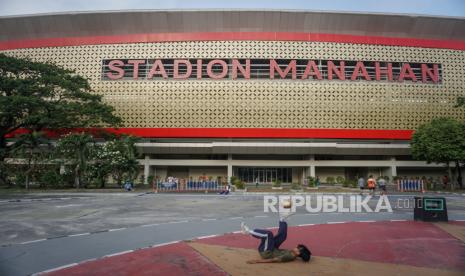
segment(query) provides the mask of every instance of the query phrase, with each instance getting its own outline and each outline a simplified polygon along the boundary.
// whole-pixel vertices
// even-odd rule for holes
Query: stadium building
[[[103,95],[104,101],[114,106],[117,114],[124,119],[124,127],[116,131],[143,137],[138,146],[145,157],[139,161],[146,182],[149,176],[188,178],[209,177],[227,179],[234,175],[248,183],[271,183],[274,179],[285,183],[302,182],[308,176],[319,176],[324,183],[327,177],[354,178],[358,175],[417,176],[439,176],[445,173],[445,166],[412,160],[409,143],[414,129],[435,117],[446,116],[464,120],[464,111],[454,107],[457,96],[465,96],[465,19],[408,15],[283,11],[136,11],[52,14],[0,17],[0,51],[15,56],[50,62],[72,69],[89,79],[95,93]]]

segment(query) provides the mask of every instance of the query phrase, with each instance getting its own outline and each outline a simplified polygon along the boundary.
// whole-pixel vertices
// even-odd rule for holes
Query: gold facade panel
[[[72,69],[89,79],[95,92],[104,96],[104,100],[116,108],[116,113],[123,118],[126,127],[143,127],[280,128],[342,128],[377,129],[412,129],[434,117],[447,116],[463,119],[465,111],[453,107],[458,96],[465,96],[465,52],[456,50],[335,43],[268,41],[201,41],[191,42],[114,44],[12,50],[4,52],[21,57],[29,57],[34,60],[51,62]],[[352,60],[431,63],[442,63],[442,82],[438,85],[414,83],[347,81],[238,80],[218,80],[114,81],[101,81],[102,59],[120,59],[121,58],[258,58]]]

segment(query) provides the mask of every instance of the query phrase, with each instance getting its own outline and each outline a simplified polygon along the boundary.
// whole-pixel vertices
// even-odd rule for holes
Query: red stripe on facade
[[[118,134],[124,134],[147,138],[265,138],[288,139],[292,138],[301,139],[355,139],[394,140],[410,140],[414,130],[385,130],[363,129],[305,129],[271,128],[120,128],[116,129],[112,128],[106,128],[107,131]],[[49,132],[50,136],[57,136],[58,132]],[[17,134],[24,133],[24,129],[14,133]],[[98,132],[98,129],[91,129],[90,132]],[[82,131],[82,129],[76,129],[75,132]]]
[[[389,37],[371,36],[365,36],[341,34],[305,33],[260,32],[221,32],[217,33],[165,33],[143,34],[136,34],[109,36],[93,36],[50,38],[23,40],[17,40],[0,42],[0,50],[7,50],[25,48],[54,47],[88,45],[113,44],[138,43],[161,42],[192,41],[294,41],[327,42],[379,45],[431,48],[465,50],[465,41],[451,40],[420,39],[416,38]]]

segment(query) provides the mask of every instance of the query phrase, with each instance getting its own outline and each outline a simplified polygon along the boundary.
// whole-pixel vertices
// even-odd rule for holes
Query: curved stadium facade
[[[126,12],[77,13],[0,18],[0,51],[11,55],[56,63],[88,78],[95,93],[103,95],[104,101],[114,106],[117,114],[124,119],[124,127],[116,131],[142,137],[139,147],[145,158],[140,160],[142,174],[162,177],[172,176],[180,178],[207,176],[226,178],[235,175],[247,182],[269,183],[277,178],[285,183],[300,182],[307,176],[338,177],[354,178],[358,175],[438,176],[444,173],[443,166],[412,160],[408,143],[415,128],[435,117],[446,116],[463,119],[464,111],[454,108],[457,96],[465,96],[465,19],[399,15],[312,12],[244,11],[132,11]]]

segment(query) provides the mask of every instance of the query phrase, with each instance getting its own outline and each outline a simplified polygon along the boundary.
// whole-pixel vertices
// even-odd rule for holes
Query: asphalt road
[[[277,215],[273,213],[265,213],[263,209],[263,195],[232,195],[228,196],[118,193],[116,194],[75,194],[27,196],[0,199],[1,216],[0,225],[0,275],[27,275],[67,265],[126,251],[182,240],[192,239],[197,237],[221,234],[238,231],[242,220],[252,227],[264,228],[277,226]],[[302,207],[297,210],[297,214],[289,219],[289,225],[332,223],[352,221],[409,220],[413,217],[411,201],[413,196],[390,195],[389,199],[394,212],[368,213],[309,213]],[[465,195],[446,195],[450,220],[465,220]],[[368,203],[372,207],[376,206],[379,198],[375,197]],[[345,196],[345,205],[350,203]]]

